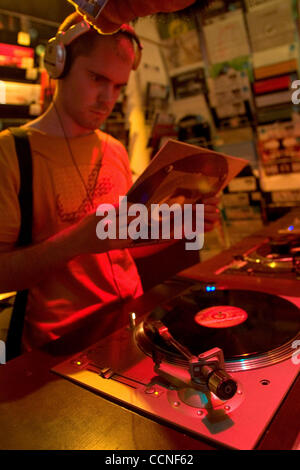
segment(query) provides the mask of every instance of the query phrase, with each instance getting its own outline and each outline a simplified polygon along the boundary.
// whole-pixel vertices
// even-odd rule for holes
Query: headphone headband
[[[129,38],[133,40],[137,47],[136,51],[135,52],[135,57],[134,62],[132,68],[132,70],[137,70],[138,67],[141,61],[142,55],[143,46],[141,43],[139,38],[132,27],[131,26],[127,24],[123,24],[118,31],[113,34],[121,33],[126,34]]]
[[[66,63],[67,55],[66,46],[70,45],[75,39],[91,30],[92,26],[84,20],[73,25],[67,30],[58,32],[55,37],[51,38],[48,42],[45,53],[44,60],[45,67],[50,77],[56,79],[61,78],[63,75]],[[141,59],[141,52],[143,47],[133,28],[129,25],[123,24],[118,31],[112,34],[122,33],[125,34],[132,39],[137,46],[137,49],[135,53],[135,58],[132,69],[135,70],[137,69]],[[98,30],[96,31],[101,35]]]
[[[68,45],[76,39],[83,34],[87,32],[91,29],[90,25],[86,22],[82,21],[72,26],[66,31],[59,31],[56,36],[57,38],[61,39],[62,43],[66,46]]]

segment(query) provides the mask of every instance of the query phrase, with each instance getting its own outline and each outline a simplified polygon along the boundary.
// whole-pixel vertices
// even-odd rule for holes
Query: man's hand
[[[181,10],[193,4],[196,0],[116,0],[109,0],[107,4],[102,11],[95,24],[105,33],[111,33],[117,30],[124,23],[128,23],[136,18],[151,15],[160,12],[173,12]]]
[[[91,253],[103,253],[111,250],[127,248],[130,244],[131,240],[114,240],[110,239],[102,240],[98,239],[96,232],[96,227],[99,220],[95,212],[88,215],[78,223],[37,244],[23,248],[16,248],[12,247],[7,251],[0,253],[0,292],[6,292],[30,288],[56,272],[74,258],[81,255]]]
[[[70,237],[70,246],[76,255],[87,253],[102,253],[112,250],[128,248],[135,244],[128,234],[128,227],[135,217],[127,216],[125,220],[122,219],[120,224],[119,210],[118,206],[111,206],[112,212],[109,216],[102,211],[102,217],[94,213],[88,215],[71,230]],[[204,208],[204,232],[211,231],[220,219],[219,209],[216,207],[220,200],[216,197],[212,197],[203,200]],[[165,240],[165,243],[174,241],[174,234],[172,229],[170,233],[171,240]],[[97,225],[101,224],[101,220],[110,225],[110,229],[106,224],[99,226],[101,230],[97,231]],[[122,231],[124,239],[120,239],[119,234],[119,229]],[[149,218],[147,223],[152,224]],[[149,238],[151,238],[150,229],[149,231]],[[184,237],[184,229],[181,236]],[[98,235],[103,234],[101,239]],[[107,237],[105,232],[108,232]]]
[[[127,239],[119,239],[119,214],[118,207],[114,205],[115,213],[111,217],[107,216],[99,217],[96,213],[92,213],[83,218],[71,231],[70,242],[74,248],[74,252],[77,255],[91,253],[103,253],[112,250],[123,249],[127,248],[131,245],[132,241],[127,235]],[[105,224],[103,224],[101,232],[103,233],[108,231],[107,224],[114,225],[116,229],[110,228],[109,234],[113,234],[114,230],[115,230],[115,235],[110,236],[110,235],[103,239],[99,238],[99,232],[97,232],[97,225],[101,223],[101,220],[105,220]],[[127,223],[125,228],[124,226],[122,230],[127,232]],[[129,217],[128,222],[131,220]]]
[[[220,221],[220,212],[217,206],[220,202],[218,198],[216,197],[212,197],[207,199],[203,200],[204,208],[204,232],[208,232],[214,229],[214,228]]]

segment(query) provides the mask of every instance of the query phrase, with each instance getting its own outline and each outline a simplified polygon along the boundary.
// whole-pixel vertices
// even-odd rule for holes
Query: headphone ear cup
[[[61,77],[64,71],[66,60],[66,50],[64,44],[56,38],[52,38],[47,44],[44,59],[44,64],[47,71],[50,77],[56,79]]]

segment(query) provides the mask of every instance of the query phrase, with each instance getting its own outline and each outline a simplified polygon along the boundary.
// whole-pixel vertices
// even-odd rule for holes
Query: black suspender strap
[[[33,179],[31,151],[30,145],[26,130],[21,128],[9,128],[14,137],[16,152],[18,159],[20,174],[20,183],[19,200],[21,216],[21,223],[17,246],[22,247],[32,244],[33,201],[33,196],[32,183]],[[22,337],[27,300],[28,290],[24,290],[17,293],[14,305],[8,332],[6,344],[6,351],[7,361],[21,354],[22,350]]]

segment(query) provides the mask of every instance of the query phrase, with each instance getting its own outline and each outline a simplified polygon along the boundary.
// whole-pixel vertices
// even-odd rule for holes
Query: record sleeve
[[[248,161],[240,158],[228,156],[224,154],[170,139],[158,152],[146,169],[127,193],[127,200],[131,203],[141,203],[146,205],[166,203],[170,205],[174,203],[187,204],[201,203],[203,199],[214,196],[227,186],[232,179],[248,164]]]
[[[186,229],[186,216],[187,206],[198,204],[197,209],[206,199],[217,195],[247,164],[247,160],[229,156],[197,146],[173,140],[169,140],[159,151],[145,170],[126,195],[128,206],[141,203],[147,210],[147,214],[151,214],[145,223],[147,234],[151,232],[151,236],[141,236],[132,240],[132,247],[144,245],[150,245],[169,242],[171,240],[186,238],[192,241],[191,232],[195,238],[197,233],[201,239],[197,249],[201,249],[204,228],[198,230],[197,222],[200,212],[193,213],[191,225],[196,226],[196,231],[191,231],[187,236]],[[163,223],[169,216],[170,226],[170,238],[162,236]],[[152,236],[154,224],[159,223],[159,235]],[[159,212],[162,207],[170,209],[167,216]],[[176,208],[177,214],[172,213],[171,207]],[[180,211],[181,218],[179,222],[177,216]],[[203,213],[205,218],[205,205]],[[204,227],[200,223],[198,227]],[[178,235],[174,235],[177,230]]]
[[[189,204],[200,204],[208,198],[214,196],[222,190],[247,164],[247,160],[229,156],[203,148],[173,140],[169,140],[160,150],[143,173],[137,180],[127,194],[127,204],[143,204],[150,213],[154,205],[160,207],[164,204],[169,207],[176,205],[182,208]],[[153,244],[154,240],[149,239],[148,243]],[[145,243],[146,239],[141,241]]]

